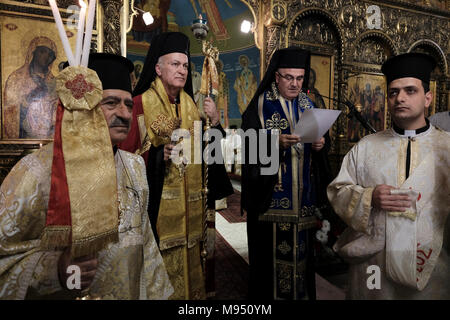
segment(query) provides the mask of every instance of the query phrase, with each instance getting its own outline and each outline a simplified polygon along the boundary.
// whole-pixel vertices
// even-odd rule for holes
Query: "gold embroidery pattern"
[[[280,223],[279,225],[279,229],[283,231],[289,231],[291,227],[291,224],[289,223]]]
[[[176,119],[170,119],[164,114],[159,114],[156,119],[152,122],[150,126],[153,131],[159,136],[163,138],[171,139],[172,131],[180,127],[180,119],[174,118]]]
[[[165,200],[169,200],[180,199],[181,197],[181,195],[180,190],[163,190],[162,193],[161,198]]]
[[[388,215],[396,217],[404,217],[409,219],[415,222],[417,213],[410,210],[408,210],[404,212],[388,212]]]
[[[300,92],[298,96],[298,105],[302,110],[307,109],[309,109],[313,107],[310,100],[307,95],[303,92]],[[279,91],[275,82],[276,81],[272,82],[271,87],[267,92],[266,99],[270,101],[274,101],[279,99],[280,97]]]
[[[289,199],[285,197],[281,199],[275,199],[273,198],[270,206],[271,208],[278,207],[282,207],[283,209],[287,209],[290,207],[291,203]]]
[[[81,66],[75,67],[69,66],[59,73],[56,79],[56,91],[65,109],[74,111],[75,110],[93,110],[102,99],[102,84],[96,73],[92,70]]]
[[[150,140],[150,137],[145,126],[144,114],[141,115],[138,115],[137,119],[138,123],[139,132],[141,139],[141,148],[136,150],[135,154],[141,155],[149,150],[152,144]]]
[[[292,247],[288,245],[289,244],[285,241],[284,241],[279,245],[277,246],[278,250],[284,255],[285,255],[292,250]]]
[[[202,191],[199,192],[191,193],[188,195],[188,201],[190,202],[197,201],[202,199]]]
[[[270,208],[272,208],[276,207],[278,203],[278,199],[272,199],[270,206]]]
[[[292,274],[290,266],[286,265],[278,265],[277,268],[277,274],[279,287],[281,292],[284,293],[289,293],[291,290]]]
[[[143,141],[141,148],[137,149],[134,154],[141,155],[150,150],[151,144],[152,146],[150,139],[147,133]]]
[[[300,108],[304,110],[307,109],[311,109],[312,107],[311,103],[307,96],[304,92],[300,92],[299,96],[298,97],[298,104]]]
[[[267,91],[267,100],[274,101],[274,100],[278,100],[280,95],[279,94],[278,89],[274,80],[271,85],[271,89]]]
[[[277,112],[276,112],[272,115],[271,119],[267,119],[265,125],[267,129],[277,129],[282,130],[287,128],[288,127],[288,123],[286,119],[281,119],[281,115]]]
[[[289,199],[285,197],[285,198],[280,199],[280,202],[279,203],[281,207],[285,209],[289,208],[290,204],[290,200]]]
[[[274,188],[274,192],[282,192],[284,191],[282,183],[282,174],[286,174],[286,164],[283,162],[282,162],[279,168],[278,173],[278,181]]]
[[[92,83],[88,83],[85,79],[84,75],[80,74],[78,74],[72,81],[68,80],[65,84],[65,87],[71,91],[73,97],[78,100],[84,96],[86,92],[92,92],[95,88],[95,87]]]

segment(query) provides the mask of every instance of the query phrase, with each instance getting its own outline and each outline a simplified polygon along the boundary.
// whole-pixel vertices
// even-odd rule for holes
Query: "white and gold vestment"
[[[44,228],[49,197],[53,148],[53,144],[49,144],[34,153],[23,158],[12,170],[3,183],[0,190],[0,299],[48,298],[63,299],[75,297],[74,292],[62,288],[58,279],[57,264],[62,251],[46,251],[41,249],[40,238]],[[106,248],[97,253],[98,263],[97,272],[89,290],[90,297],[104,299],[166,299],[174,292],[170,282],[150,225],[147,212],[148,192],[144,161],[141,157],[118,149],[115,158],[118,187],[118,198],[110,200],[119,202],[119,243],[109,243]]]
[[[335,250],[350,264],[348,298],[355,299],[450,299],[450,219],[447,218],[450,210],[450,134],[431,126],[427,130],[410,138],[391,129],[364,137],[344,158],[340,172],[328,187],[328,197],[337,214],[350,226],[341,236],[335,245]],[[372,194],[375,187],[382,184],[389,185],[399,189],[414,191],[417,196],[411,209],[404,213],[380,211],[371,206]],[[377,266],[380,270],[380,288],[368,288],[368,278],[374,273],[369,266]],[[409,178],[406,174],[407,152],[408,141],[410,141],[410,163]]]

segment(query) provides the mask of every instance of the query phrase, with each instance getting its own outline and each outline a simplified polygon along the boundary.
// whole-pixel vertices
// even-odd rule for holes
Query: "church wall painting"
[[[311,68],[309,77],[308,92],[308,96],[314,103],[317,108],[326,109],[333,109],[333,102],[324,97],[333,97],[334,79],[334,65],[333,56],[311,54]],[[332,126],[329,131],[330,136],[334,129]]]
[[[309,79],[308,90],[308,95],[318,108],[329,109],[332,105],[332,101],[324,97],[333,97],[333,89],[334,77],[332,56],[315,55],[311,55],[311,67]],[[320,95],[326,96],[321,98]]]
[[[364,73],[360,73],[349,78],[348,83],[348,99],[356,108],[360,112],[362,117],[368,121],[377,132],[384,130],[387,126],[387,112],[386,85],[384,76],[375,74]],[[358,120],[357,121],[354,117],[347,120],[347,136],[350,143],[356,143],[363,137],[369,133]]]
[[[134,72],[135,78],[135,84],[133,85],[136,85],[140,77],[140,75],[143,70],[146,55],[142,54],[139,54],[129,51],[127,53],[127,58],[131,60],[133,63],[135,68]],[[148,45],[147,48],[149,47]]]
[[[236,77],[233,84],[233,87],[236,93],[236,98],[239,109],[241,116],[245,111],[255,92],[257,88],[257,80],[249,65],[250,61],[248,56],[244,54],[240,54],[238,59],[239,63],[236,73]]]
[[[29,140],[46,140],[53,139],[55,115],[58,100],[55,90],[55,77],[62,67],[62,63],[67,60],[53,20],[46,21],[25,17],[13,17],[0,15],[1,77],[2,100],[1,107],[1,114],[2,140],[16,140],[20,143]],[[66,29],[69,41],[74,51],[76,30]]]
[[[239,129],[241,122],[242,112],[244,111],[256,91],[260,81],[259,66],[260,61],[259,50],[255,46],[248,48],[232,52],[225,52],[219,53],[219,58],[218,71],[221,72],[222,85],[221,90],[224,92],[216,98],[216,102],[219,113],[224,109],[222,104],[226,102],[227,106],[226,110],[228,121],[228,127],[235,124]],[[191,59],[195,66],[195,71],[201,74],[204,58],[203,56],[193,56]],[[222,125],[226,125],[225,121],[221,121]],[[194,92],[195,90],[195,82],[194,84]]]

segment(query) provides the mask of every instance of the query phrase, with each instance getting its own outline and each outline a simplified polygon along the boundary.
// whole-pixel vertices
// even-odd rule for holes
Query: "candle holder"
[[[215,210],[207,208],[207,200],[209,192],[208,187],[209,172],[207,163],[209,162],[208,156],[209,142],[209,131],[211,124],[209,117],[204,114],[203,108],[199,106],[200,112],[205,115],[206,122],[204,128],[206,140],[205,151],[206,156],[202,165],[204,169],[202,174],[203,212],[203,222],[201,256],[204,275],[206,280],[205,287],[207,294],[214,291],[214,283],[210,281],[213,274],[214,276],[214,265],[206,262],[214,255],[214,233],[210,235],[209,224],[215,222]],[[191,28],[195,38],[202,44],[202,52],[205,57],[202,74],[202,82],[200,92],[205,96],[213,98],[217,93],[217,78],[216,62],[218,59],[219,52],[217,48],[212,46],[212,41],[206,40],[209,30],[206,19],[199,15],[198,19],[194,19]]]
[[[195,38],[199,40],[205,40],[209,31],[209,27],[207,25],[207,20],[203,19],[201,15],[200,14],[198,19],[194,19],[192,25],[191,24],[191,29],[193,32]]]
[[[201,254],[203,270],[206,276],[206,262],[208,254],[207,249],[207,240],[208,242],[207,230],[208,226],[207,221],[207,214],[208,212],[207,203],[208,187],[207,189],[208,181],[208,167],[204,162],[202,165],[204,168],[203,172],[202,185],[203,200],[202,198],[203,213],[202,244]],[[202,41],[203,45],[205,44],[207,35],[209,31],[209,27],[207,25],[207,20],[203,19],[201,15],[199,15],[198,19],[194,19],[191,28],[195,38],[199,41]],[[210,127],[210,123],[209,119],[205,114],[206,121],[206,125],[204,128],[205,132]],[[208,138],[206,141],[205,149],[209,148],[208,147]],[[207,160],[205,158],[205,163]]]

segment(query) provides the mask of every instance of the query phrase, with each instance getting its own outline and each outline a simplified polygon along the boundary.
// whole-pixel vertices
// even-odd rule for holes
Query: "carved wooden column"
[[[111,53],[120,55],[121,53],[120,49],[121,41],[120,16],[120,10],[122,6],[122,0],[101,0],[100,2],[103,8],[104,15],[103,24],[103,52],[107,53]]]
[[[265,1],[261,7],[261,15],[264,28],[263,33],[263,38],[265,42],[263,45],[266,48],[263,51],[264,54],[260,64],[264,66],[264,68],[261,73],[261,75],[265,74],[267,68],[271,58],[274,52],[279,49],[285,47],[281,44],[280,40],[282,36],[281,32],[283,23],[285,23],[287,11],[286,4],[280,1],[276,1],[275,4],[269,1]]]

